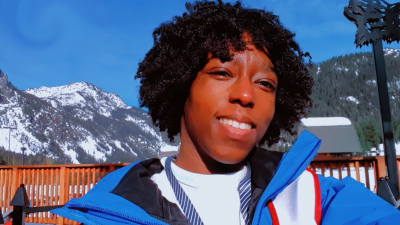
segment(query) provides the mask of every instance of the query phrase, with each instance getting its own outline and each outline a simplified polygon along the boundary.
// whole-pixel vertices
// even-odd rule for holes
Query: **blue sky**
[[[184,5],[186,0],[63,0],[0,0],[0,69],[9,76],[9,80],[19,89],[35,88],[43,86],[58,86],[76,82],[85,81],[93,84],[108,92],[117,93],[129,106],[138,106],[137,100],[139,81],[134,79],[138,64],[152,45],[152,31],[162,22],[171,20],[173,16],[182,14],[185,10]],[[311,53],[314,62],[319,62],[337,56],[362,51],[371,51],[371,46],[360,49],[356,49],[354,42],[356,27],[343,16],[343,9],[350,0],[241,0],[242,4],[248,7],[265,9],[272,11],[279,16],[283,24],[289,29],[297,34],[296,39],[303,50]],[[399,48],[399,44],[393,44],[387,47]],[[388,0],[389,4],[398,2]]]

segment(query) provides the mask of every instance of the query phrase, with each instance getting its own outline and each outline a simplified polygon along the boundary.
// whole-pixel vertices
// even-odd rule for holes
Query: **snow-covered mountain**
[[[35,96],[48,102],[55,108],[70,106],[78,108],[83,108],[87,109],[91,111],[95,111],[102,115],[107,117],[111,117],[113,111],[119,108],[124,109],[130,109],[116,94],[103,92],[102,90],[95,86],[91,84],[84,82],[80,82],[67,85],[56,87],[42,87],[34,89],[28,89],[26,92]],[[80,110],[76,110],[76,117],[83,116],[87,119],[92,119],[92,114],[87,115],[84,113],[82,114]],[[88,118],[84,116],[89,116]]]
[[[165,134],[159,132],[157,128],[152,125],[151,119],[146,112],[138,108],[127,106],[116,94],[104,92],[99,88],[91,84],[82,82],[56,87],[43,87],[21,91],[15,88],[8,80],[7,76],[0,71],[0,129],[0,146],[8,150],[9,142],[11,151],[21,152],[21,147],[27,147],[25,154],[34,154],[43,153],[53,158],[59,162],[71,163],[118,162],[129,162],[150,157],[156,157],[161,149],[173,149],[178,147],[171,146]],[[16,128],[11,130],[6,127]]]
[[[371,116],[380,118],[378,92],[373,54],[370,52],[365,52],[336,57],[314,65],[310,72],[314,79],[314,84],[312,97],[314,106],[309,112],[314,116],[345,116],[355,121]],[[400,109],[400,49],[383,48],[385,59],[386,76],[390,102],[390,106],[394,116],[397,116]],[[330,115],[333,113],[337,115]]]

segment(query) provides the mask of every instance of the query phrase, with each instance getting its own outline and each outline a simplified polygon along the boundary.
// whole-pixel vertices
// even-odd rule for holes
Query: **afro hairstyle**
[[[159,127],[160,131],[167,131],[171,142],[180,131],[180,120],[184,112],[184,105],[188,96],[191,85],[200,70],[207,64],[209,53],[214,58],[219,58],[223,63],[233,58],[232,49],[237,52],[246,50],[246,43],[242,39],[242,35],[247,32],[252,39],[251,44],[268,55],[273,64],[279,83],[276,95],[275,115],[259,144],[266,144],[270,146],[280,140],[281,130],[294,135],[293,127],[305,114],[305,110],[313,105],[310,98],[313,82],[312,78],[308,72],[311,57],[308,53],[303,53],[294,39],[295,34],[291,32],[282,26],[277,16],[268,11],[244,8],[239,1],[233,4],[219,2],[209,1],[198,1],[194,3],[186,3],[187,12],[180,16],[175,16],[172,21],[161,24],[153,33],[154,44],[140,63],[135,78],[140,80],[139,100],[140,106],[147,108],[155,126]],[[309,62],[304,61],[308,56]],[[268,53],[264,52],[266,47]]]

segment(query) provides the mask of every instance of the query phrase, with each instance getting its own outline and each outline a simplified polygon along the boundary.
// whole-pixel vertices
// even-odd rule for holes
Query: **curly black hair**
[[[305,109],[313,105],[310,97],[313,81],[308,72],[308,67],[311,63],[304,60],[307,56],[311,59],[308,53],[303,53],[294,39],[295,34],[291,32],[282,26],[278,17],[270,12],[262,10],[244,8],[239,1],[234,4],[208,1],[199,1],[192,4],[186,3],[187,12],[180,16],[174,17],[172,21],[161,24],[153,33],[154,45],[146,55],[144,60],[140,63],[135,79],[140,78],[141,86],[139,99],[141,107],[147,107],[154,123],[162,131],[167,130],[171,142],[180,131],[180,120],[184,112],[184,105],[189,93],[190,87],[197,74],[209,62],[207,56],[211,53],[212,57],[217,58],[224,62],[232,59],[232,48],[236,51],[245,51],[247,43],[243,41],[242,36],[245,32],[250,35],[252,44],[259,50],[265,52],[265,47],[268,51],[267,55],[272,62],[279,81],[276,97],[275,115],[267,131],[259,144],[265,144],[272,145],[280,140],[281,131],[286,131],[294,135],[293,127],[305,113]]]

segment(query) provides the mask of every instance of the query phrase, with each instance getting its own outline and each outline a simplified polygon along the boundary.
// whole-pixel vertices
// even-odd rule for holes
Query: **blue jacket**
[[[160,172],[163,168],[158,159],[152,159],[132,164],[111,173],[104,178],[83,197],[69,201],[64,207],[52,210],[52,213],[89,225],[101,224],[105,225],[140,224],[152,224],[156,225],[169,224],[175,224],[182,225],[188,223],[176,205],[170,203],[163,197],[157,187],[150,179],[152,174]],[[290,184],[301,175],[315,156],[321,141],[306,130],[300,136],[289,152],[284,154],[267,151],[256,151],[251,157],[250,163],[252,170],[252,197],[249,209],[253,225],[260,224],[272,224],[271,214],[267,206],[267,202],[272,200]],[[361,184],[348,177],[342,180],[318,175],[321,194],[321,225],[358,224],[400,224],[400,212],[395,208],[367,189]]]

